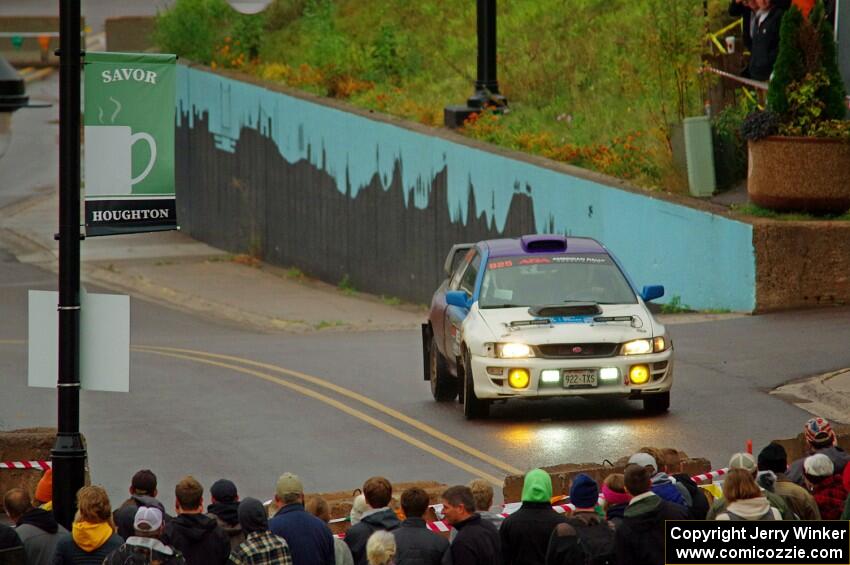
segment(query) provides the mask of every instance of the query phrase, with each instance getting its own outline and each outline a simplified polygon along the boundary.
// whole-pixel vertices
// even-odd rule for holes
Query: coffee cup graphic
[[[157,158],[156,142],[150,134],[143,132],[132,133],[130,126],[106,125],[85,126],[85,188],[87,196],[110,196],[131,195],[133,186],[144,180],[152,170]],[[143,140],[149,145],[150,153],[149,161],[141,173],[134,177],[132,176],[133,168],[132,155],[133,144]]]

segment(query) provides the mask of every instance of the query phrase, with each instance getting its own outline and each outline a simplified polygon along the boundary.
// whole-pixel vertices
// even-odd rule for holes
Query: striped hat
[[[808,420],[805,425],[804,430],[805,438],[808,443],[815,447],[826,447],[832,445],[835,439],[834,433],[828,421],[821,417],[817,417]]]

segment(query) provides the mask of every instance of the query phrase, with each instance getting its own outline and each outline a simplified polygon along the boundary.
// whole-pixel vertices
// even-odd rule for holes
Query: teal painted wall
[[[435,178],[445,170],[449,213],[453,221],[465,221],[470,189],[490,226],[502,231],[515,193],[525,193],[531,198],[537,232],[551,231],[597,238],[619,258],[638,287],[648,284],[664,284],[667,294],[661,303],[676,295],[691,308],[751,311],[755,306],[755,261],[751,225],[628,191],[422,133],[185,66],[178,67],[178,127],[193,129],[202,116],[218,151],[233,154],[245,129],[251,129],[272,141],[286,163],[308,162],[334,179],[338,191],[353,198],[377,178],[388,191],[398,167],[407,206],[427,208]]]

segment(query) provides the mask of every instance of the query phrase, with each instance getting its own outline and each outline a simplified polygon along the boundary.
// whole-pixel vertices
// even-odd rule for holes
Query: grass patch
[[[402,304],[402,300],[400,298],[393,296],[389,296],[381,295],[381,301],[385,304],[389,306],[398,306]]]
[[[297,280],[303,280],[307,277],[302,270],[296,267],[290,267],[285,271],[286,277]]]
[[[234,263],[247,266],[254,268],[261,268],[262,264],[260,260],[256,256],[249,254],[238,254],[233,256],[231,260]]]
[[[313,325],[314,329],[319,330],[330,328],[343,326],[348,325],[344,321],[338,320],[329,321],[325,320],[321,320],[321,321]]]
[[[337,286],[340,291],[346,295],[351,296],[355,294],[356,290],[348,274],[345,274],[339,282]]]
[[[732,205],[731,209],[734,213],[742,215],[773,219],[783,221],[850,221],[850,211],[840,215],[814,215],[806,213],[784,213],[766,209],[751,203],[739,205]]]
[[[670,302],[661,305],[661,314],[674,314],[679,313],[692,312],[693,310],[690,306],[683,304],[679,295],[675,295],[671,297]]]

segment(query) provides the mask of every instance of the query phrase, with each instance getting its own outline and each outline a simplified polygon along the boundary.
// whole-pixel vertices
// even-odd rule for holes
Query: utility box
[[[706,116],[690,117],[683,120],[689,191],[692,196],[701,197],[708,197],[712,196],[716,188],[713,147],[710,118]]]

